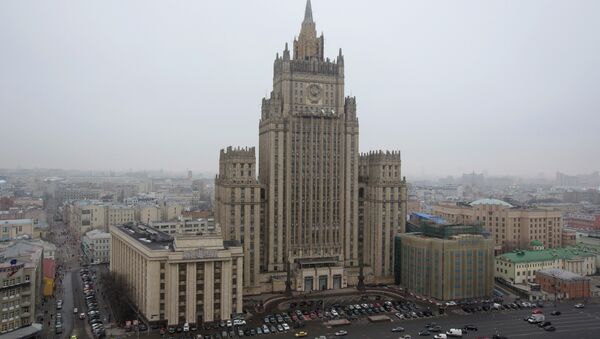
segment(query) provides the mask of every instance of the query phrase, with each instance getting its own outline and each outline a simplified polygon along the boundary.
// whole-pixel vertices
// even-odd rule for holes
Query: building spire
[[[311,1],[309,0],[307,0],[305,12],[304,22],[313,22],[312,11]]]

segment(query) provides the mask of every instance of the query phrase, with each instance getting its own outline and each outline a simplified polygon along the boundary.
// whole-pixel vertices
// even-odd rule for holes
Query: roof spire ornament
[[[305,11],[304,23],[305,22],[313,22],[312,11],[311,1],[309,0],[307,0]]]

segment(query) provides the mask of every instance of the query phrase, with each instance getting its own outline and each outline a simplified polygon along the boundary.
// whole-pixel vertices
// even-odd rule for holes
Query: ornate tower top
[[[305,11],[304,23],[305,22],[313,22],[312,12],[311,1],[309,0],[307,0]]]
[[[294,59],[299,60],[309,60],[316,59],[323,62],[324,54],[324,36],[317,37],[316,26],[313,19],[311,1],[307,0],[304,19],[302,23],[299,37],[294,40]]]

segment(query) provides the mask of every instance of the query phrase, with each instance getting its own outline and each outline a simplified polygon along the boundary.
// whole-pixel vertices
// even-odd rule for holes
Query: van
[[[532,324],[537,323],[544,322],[545,320],[545,316],[542,314],[532,314],[528,321],[528,322]]]
[[[185,323],[183,327],[183,331],[185,332],[189,332],[190,328],[189,323]]]
[[[446,333],[447,336],[450,337],[461,337],[463,336],[463,332],[462,329],[449,329]]]

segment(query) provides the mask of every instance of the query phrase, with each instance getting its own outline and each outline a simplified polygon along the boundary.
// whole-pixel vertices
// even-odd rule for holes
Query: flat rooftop
[[[589,278],[587,278],[575,273],[561,269],[557,269],[553,268],[554,269],[547,269],[539,270],[538,273],[543,274],[549,276],[555,277],[562,280],[569,280],[573,281],[582,280],[589,280]]]
[[[130,223],[130,224],[121,225],[115,227],[117,228],[139,243],[151,250],[167,250],[172,249],[173,237],[159,230],[147,225]]]
[[[241,247],[241,243],[236,240],[223,241],[222,237],[219,233],[203,234],[190,234],[184,233],[173,236],[161,231],[158,229],[148,225],[139,223],[129,223],[124,225],[114,226],[119,230],[150,250],[166,250],[173,251],[202,248],[225,249],[232,247]]]

